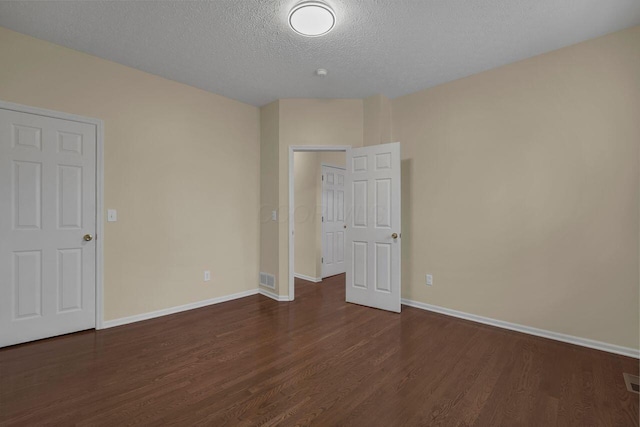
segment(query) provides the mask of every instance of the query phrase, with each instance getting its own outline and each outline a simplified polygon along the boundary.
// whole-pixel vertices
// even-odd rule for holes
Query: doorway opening
[[[291,146],[289,153],[289,300],[295,300],[295,282],[302,280],[319,284],[326,277],[345,273],[344,251],[345,205],[345,171],[347,152],[350,146]]]
[[[361,147],[311,146],[290,146],[289,151],[289,237],[288,241],[289,257],[288,262],[289,300],[293,301],[295,297],[296,212],[295,191],[295,152],[309,152],[344,151],[346,155],[346,167],[343,178],[344,209],[343,227],[344,244],[343,249],[345,272],[346,302],[401,313],[401,177],[400,142]],[[334,168],[334,183],[338,181]]]

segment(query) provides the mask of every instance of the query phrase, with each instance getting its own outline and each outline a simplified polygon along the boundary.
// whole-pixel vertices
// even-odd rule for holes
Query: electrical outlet
[[[204,281],[206,282],[211,280],[211,276],[210,271],[206,270],[208,271],[204,271]]]
[[[433,284],[433,276],[431,274],[427,274],[426,277],[426,285],[428,286],[432,286]]]
[[[277,210],[273,210],[271,213],[271,217],[272,221],[277,221]]]

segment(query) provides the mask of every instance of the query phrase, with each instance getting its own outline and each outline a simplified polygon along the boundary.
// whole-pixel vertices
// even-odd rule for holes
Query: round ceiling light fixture
[[[317,37],[326,34],[334,28],[336,21],[336,17],[334,12],[327,4],[316,1],[305,1],[293,7],[289,14],[289,24],[294,31],[304,36],[311,37]]]

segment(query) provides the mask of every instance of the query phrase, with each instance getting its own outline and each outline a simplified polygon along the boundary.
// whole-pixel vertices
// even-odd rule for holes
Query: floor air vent
[[[640,393],[640,377],[636,376],[626,373],[623,374],[627,390],[636,393]]]
[[[270,274],[261,272],[260,275],[260,285],[271,288],[271,289],[275,289],[275,276]]]

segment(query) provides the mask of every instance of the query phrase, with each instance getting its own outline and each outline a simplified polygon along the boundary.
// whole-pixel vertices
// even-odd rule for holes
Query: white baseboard
[[[260,294],[277,301],[281,302],[285,301],[286,302],[290,301],[289,297],[287,296],[281,296],[275,293],[262,288],[258,289],[259,294]]]
[[[104,321],[101,329],[109,328],[132,323],[155,318],[181,312],[199,308],[211,305],[229,301],[257,294],[259,290],[255,289],[250,290],[233,294],[195,302],[183,305],[141,314],[117,319]]]
[[[321,282],[322,280],[322,278],[308,276],[306,275],[295,273],[294,272],[294,277],[297,278],[315,283]]]
[[[484,324],[501,328],[550,339],[590,348],[635,358],[640,358],[640,350],[578,337],[522,325],[494,319],[463,312],[434,305],[406,299],[401,299],[402,304],[413,307],[450,316]]]

